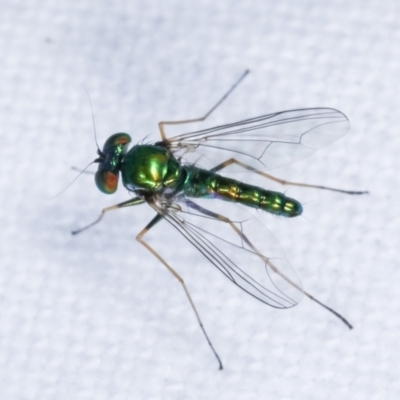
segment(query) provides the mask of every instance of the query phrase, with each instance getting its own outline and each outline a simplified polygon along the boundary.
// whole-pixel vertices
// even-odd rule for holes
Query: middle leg
[[[354,195],[367,194],[369,191],[350,191],[339,189],[318,185],[314,185],[303,183],[293,182],[284,180],[276,177],[270,174],[268,174],[249,165],[235,159],[235,158],[231,158],[211,169],[212,172],[217,172],[233,164],[235,164],[249,171],[253,172],[273,181],[274,181],[283,185],[297,186],[302,187],[313,188],[327,190],[348,194]]]
[[[136,237],[137,241],[141,244],[163,264],[168,270],[179,282],[182,286],[186,295],[195,314],[196,318],[205,337],[209,346],[217,359],[219,365],[219,369],[222,370],[223,366],[220,358],[213,346],[206,332],[197,310],[192,299],[184,281],[182,277],[161,257],[148,243],[143,240],[143,236],[153,227],[164,218],[161,214],[157,214],[143,230]]]

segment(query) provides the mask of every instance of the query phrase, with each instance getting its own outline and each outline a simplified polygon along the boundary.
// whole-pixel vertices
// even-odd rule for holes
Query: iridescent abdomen
[[[294,217],[302,214],[302,206],[297,200],[287,197],[283,194],[278,192],[266,190],[262,188],[244,183],[236,180],[219,175],[211,171],[201,169],[194,166],[186,166],[187,172],[187,178],[183,188],[184,194],[189,197],[216,198],[228,201],[236,202],[247,206],[263,210],[273,214],[288,217]]]

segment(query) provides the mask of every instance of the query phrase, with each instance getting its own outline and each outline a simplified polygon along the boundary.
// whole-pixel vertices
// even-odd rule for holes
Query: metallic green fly
[[[165,220],[190,242],[205,258],[235,284],[259,300],[275,308],[285,309],[295,306],[304,295],[316,302],[339,318],[351,329],[351,324],[337,312],[320,302],[303,289],[296,275],[284,255],[276,257],[268,247],[275,241],[267,237],[261,225],[254,219],[235,219],[227,215],[229,207],[233,205],[237,209],[239,204],[280,216],[291,218],[301,215],[303,206],[297,201],[281,193],[264,189],[220,174],[229,165],[285,185],[332,190],[349,194],[363,194],[365,191],[348,191],[313,185],[284,181],[264,172],[268,168],[290,163],[305,156],[344,135],[350,127],[347,117],[339,111],[331,108],[312,108],[284,111],[167,138],[164,129],[165,125],[185,124],[203,121],[212,113],[247,75],[247,70],[211,110],[204,117],[190,120],[159,122],[161,140],[152,144],[138,144],[127,150],[132,137],[125,133],[116,133],[108,138],[102,150],[98,149],[98,157],[94,162],[99,164],[95,179],[98,190],[110,195],[116,191],[120,174],[125,188],[136,196],[124,202],[103,209],[98,219],[87,226],[72,233],[76,234],[99,222],[108,211],[147,203],[157,214],[135,238],[169,270],[182,286],[208,343],[222,368],[222,363],[209,338],[183,279],[144,239],[144,235],[160,221]],[[216,212],[211,203],[224,204],[221,212]],[[214,166],[207,169],[202,166],[205,161]],[[210,198],[227,202],[210,202]]]

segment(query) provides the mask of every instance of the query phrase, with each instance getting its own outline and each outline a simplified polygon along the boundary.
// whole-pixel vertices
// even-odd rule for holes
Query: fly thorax
[[[135,190],[142,189],[152,191],[158,191],[167,188],[174,189],[179,179],[182,168],[179,163],[172,155],[167,148],[161,146],[151,145],[136,145],[125,155],[121,168],[123,183],[128,190]]]

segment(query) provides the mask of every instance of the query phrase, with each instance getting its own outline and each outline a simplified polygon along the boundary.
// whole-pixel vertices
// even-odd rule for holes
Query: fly
[[[178,121],[163,121],[158,124],[162,140],[151,144],[138,144],[127,150],[132,137],[125,133],[117,133],[109,137],[94,162],[100,164],[94,178],[98,189],[107,195],[115,193],[121,175],[123,186],[136,197],[103,209],[98,219],[85,227],[71,233],[76,234],[98,223],[107,212],[121,208],[147,204],[156,212],[155,216],[135,238],[169,270],[182,286],[204,335],[222,370],[223,365],[207,334],[193,301],[182,277],[144,239],[146,233],[164,219],[190,242],[203,256],[232,282],[257,299],[275,308],[283,309],[293,307],[305,296],[314,301],[332,313],[352,330],[352,325],[339,313],[319,301],[303,289],[295,273],[284,256],[275,257],[270,245],[274,241],[267,239],[263,230],[256,220],[238,220],[209,208],[212,203],[224,204],[224,210],[239,204],[280,216],[291,218],[301,215],[303,210],[300,202],[279,192],[271,191],[220,174],[226,167],[235,166],[245,172],[257,174],[278,184],[330,190],[355,195],[368,193],[364,191],[349,191],[314,185],[285,181],[264,172],[268,168],[287,164],[303,157],[343,136],[349,128],[348,118],[341,112],[331,108],[306,108],[273,113],[228,124],[178,135],[170,138],[166,137],[165,126],[204,121],[228,96],[250,71],[246,71],[207,114],[200,118]],[[201,166],[205,160],[214,165],[207,169]]]

